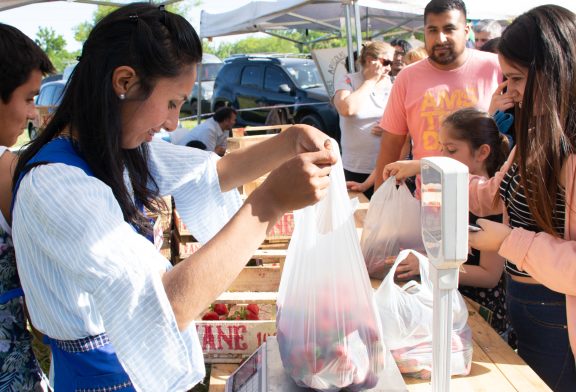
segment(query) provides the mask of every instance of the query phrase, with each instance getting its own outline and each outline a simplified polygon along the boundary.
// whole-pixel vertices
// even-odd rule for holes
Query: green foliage
[[[48,56],[58,72],[62,72],[67,65],[74,61],[75,57],[77,56],[77,52],[69,52],[65,49],[66,45],[66,42],[62,35],[57,35],[53,28],[45,27],[39,27],[38,31],[36,35],[35,41]]]

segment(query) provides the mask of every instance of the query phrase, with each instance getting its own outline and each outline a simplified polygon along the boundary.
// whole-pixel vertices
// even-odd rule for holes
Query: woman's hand
[[[328,150],[332,152],[333,156],[332,164],[336,163],[338,152],[336,146],[332,142],[330,137],[325,133],[312,126],[303,124],[297,124],[284,131],[290,133],[294,141],[294,148],[295,154]]]
[[[419,261],[417,257],[413,253],[409,253],[407,257],[402,261],[398,265],[396,269],[395,276],[398,279],[403,280],[407,280],[414,277],[418,276],[420,273]],[[394,264],[396,257],[390,257],[385,260],[385,264],[389,265],[390,267]]]
[[[276,210],[283,212],[299,209],[315,203],[324,197],[330,182],[329,176],[332,166],[337,159],[328,140],[326,144],[320,151],[301,153],[281,165],[270,173],[264,183],[257,188],[257,192],[265,192],[266,203]]]
[[[379,60],[367,60],[362,69],[362,74],[365,80],[372,80],[376,82],[380,81],[384,77],[386,73],[386,69]]]
[[[358,183],[360,182],[350,181],[346,181],[346,185],[348,190],[359,192],[365,192],[371,186],[366,183],[367,182]]]
[[[478,219],[476,223],[483,229],[477,232],[469,232],[469,243],[470,247],[483,251],[487,251],[498,252],[504,240],[505,240],[512,230],[511,228],[504,224],[495,222],[485,219]]]
[[[500,83],[495,91],[492,96],[488,111],[489,115],[494,115],[498,110],[502,112],[513,107],[514,107],[514,97],[509,93],[504,91],[508,84],[508,81],[503,81],[505,82]]]
[[[376,125],[371,128],[371,134],[377,136],[381,136],[384,130],[384,129],[379,126],[380,125]]]
[[[386,165],[383,171],[383,177],[384,181],[390,177],[395,175],[397,182],[403,182],[406,178],[414,176],[420,172],[420,160],[400,160]]]

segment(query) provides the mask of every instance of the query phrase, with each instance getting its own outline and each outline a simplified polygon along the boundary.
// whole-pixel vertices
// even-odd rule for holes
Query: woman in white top
[[[378,126],[379,121],[384,111],[392,85],[389,75],[394,55],[394,49],[390,44],[378,41],[364,43],[359,60],[361,71],[347,74],[335,86],[334,104],[340,116],[342,159],[345,172],[346,180],[361,183],[367,179],[375,166],[380,146],[380,139],[381,131]],[[372,187],[363,192],[370,198],[373,192]]]
[[[56,390],[185,391],[205,377],[202,353],[193,320],[233,281],[276,220],[285,212],[317,202],[328,187],[330,166],[337,160],[321,132],[308,126],[296,126],[265,142],[220,158],[216,154],[174,145],[152,138],[160,129],[175,130],[180,108],[194,84],[196,63],[202,60],[201,42],[190,24],[184,18],[148,4],[132,3],[113,12],[101,20],[90,33],[61,103],[48,126],[22,155],[15,172],[16,189],[13,207],[13,235],[18,258],[18,268],[33,324],[48,337],[54,358]],[[154,211],[152,201],[171,193],[187,226],[205,246],[172,269],[147,238],[151,224],[141,211],[142,205]],[[241,205],[236,187],[269,171],[268,179]]]

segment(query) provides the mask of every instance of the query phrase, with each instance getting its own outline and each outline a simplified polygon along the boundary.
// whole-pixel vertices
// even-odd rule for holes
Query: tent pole
[[[351,29],[351,11],[350,13],[351,5],[346,2],[345,7],[346,30],[347,42],[348,56],[349,72],[352,73],[356,72],[355,68],[353,52],[352,30]]]
[[[359,57],[361,51],[362,45],[362,35],[360,17],[360,9],[359,5],[357,1],[354,1],[354,15],[355,19],[356,41],[356,49]]]

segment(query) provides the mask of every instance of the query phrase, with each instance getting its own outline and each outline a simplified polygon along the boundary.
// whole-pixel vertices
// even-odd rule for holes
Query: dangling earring
[[[117,97],[121,100],[125,100],[126,96],[124,93],[121,94]]]

